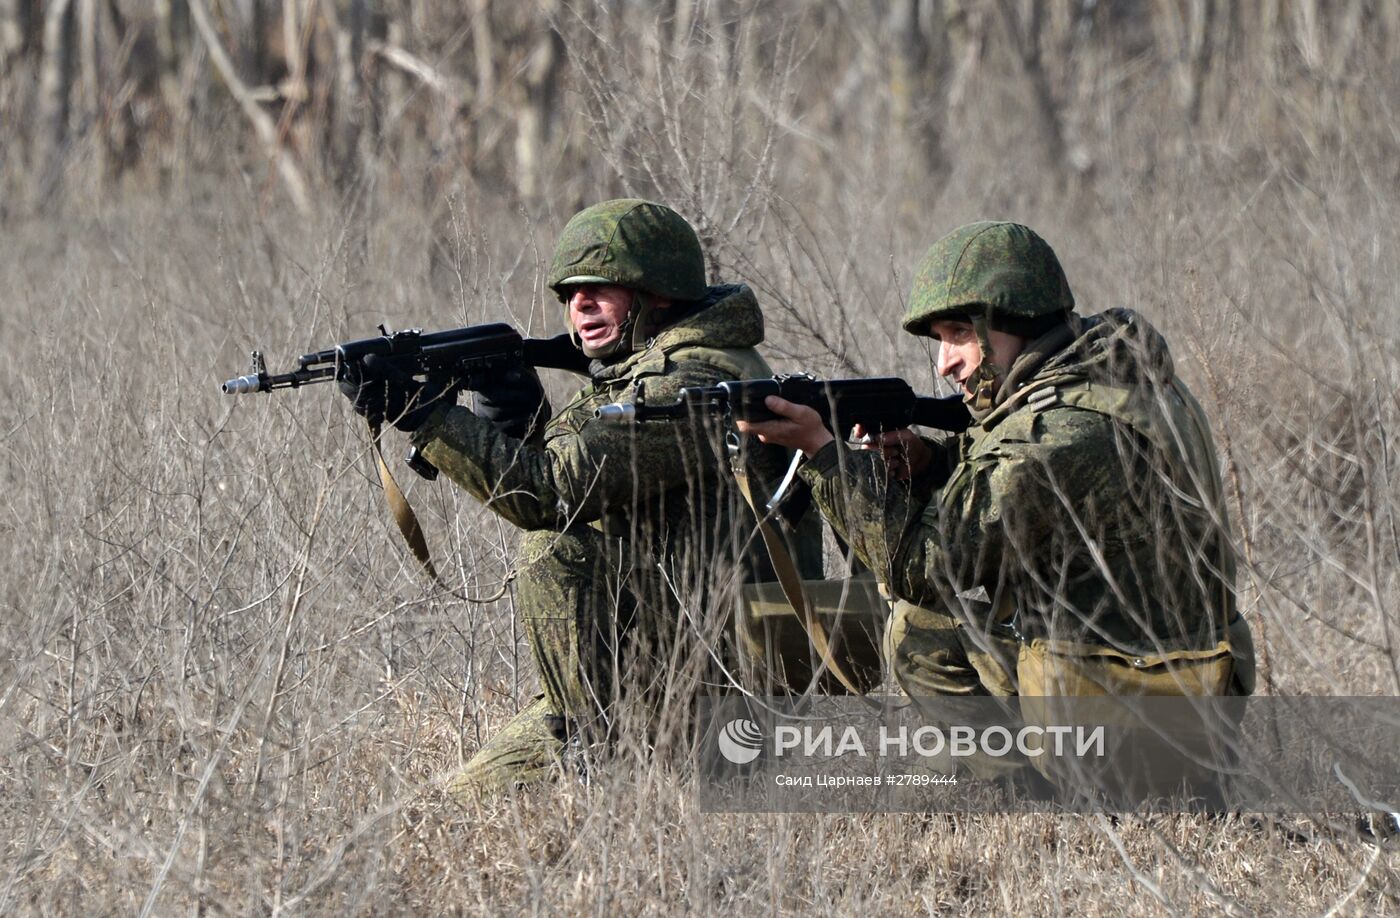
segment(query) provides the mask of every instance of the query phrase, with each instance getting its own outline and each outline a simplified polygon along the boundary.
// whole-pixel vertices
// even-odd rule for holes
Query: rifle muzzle
[[[261,387],[261,381],[258,375],[250,374],[225,381],[221,386],[222,392],[226,394],[242,394],[260,391]]]
[[[595,418],[607,422],[616,424],[629,423],[636,421],[636,406],[632,403],[610,403],[595,410]]]

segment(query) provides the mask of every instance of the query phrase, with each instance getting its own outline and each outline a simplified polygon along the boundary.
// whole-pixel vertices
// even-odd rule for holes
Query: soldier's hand
[[[341,366],[337,378],[337,385],[342,394],[350,401],[354,411],[375,424],[383,423],[387,398],[387,381],[381,374],[374,372],[359,361],[348,361]]]
[[[338,384],[341,391],[351,402],[354,410],[374,423],[381,423],[386,420],[402,431],[412,432],[422,425],[438,404],[446,399],[448,394],[440,386],[420,381],[396,368],[376,355],[370,355],[362,361],[349,363],[342,368]]]
[[[741,420],[737,422],[738,429],[743,433],[757,436],[762,442],[775,444],[802,451],[809,459],[835,438],[822,422],[820,416],[814,409],[788,401],[777,396],[768,396],[765,401],[766,407],[780,418],[774,420],[755,422]]]
[[[526,439],[536,425],[543,423],[549,412],[544,390],[537,373],[533,368],[512,368],[501,377],[476,391],[474,412],[480,417],[491,422],[502,434],[519,439]]]
[[[931,464],[933,456],[932,450],[924,440],[908,428],[880,433],[868,432],[859,424],[853,428],[853,438],[859,441],[862,449],[881,452],[891,474],[899,480],[908,480],[923,473]]]

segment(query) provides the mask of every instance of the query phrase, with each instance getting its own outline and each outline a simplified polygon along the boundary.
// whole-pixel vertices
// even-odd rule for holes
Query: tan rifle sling
[[[787,549],[782,535],[775,526],[768,513],[760,509],[754,501],[747,473],[742,467],[741,459],[736,455],[730,465],[740,491],[758,523],[760,533],[785,597],[793,608],[824,668],[831,673],[845,689],[855,695],[863,695],[854,680],[832,654],[827,630],[817,614],[806,600],[802,585],[802,579]]]
[[[370,421],[369,426],[371,446],[380,480],[390,512],[399,531],[416,559],[435,584],[452,595],[468,602],[484,604],[496,601],[505,595],[510,583],[516,577],[516,570],[509,571],[496,594],[485,597],[470,597],[451,589],[441,578],[436,570],[421,526],[416,515],[396,481],[383,457],[380,444],[381,425]]]
[[[445,586],[436,571],[423,531],[416,515],[396,481],[382,455],[380,442],[381,436],[381,424],[370,420],[369,425],[372,451],[380,480],[390,512],[404,540],[420,564],[434,582],[440,586]]]

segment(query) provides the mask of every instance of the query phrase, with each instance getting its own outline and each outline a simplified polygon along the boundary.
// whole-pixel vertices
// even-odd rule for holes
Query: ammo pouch
[[[1250,629],[1245,618],[1236,615],[1229,625],[1225,639],[1212,648],[1134,654],[1101,645],[1035,638],[1021,644],[1017,661],[1017,680],[1021,696],[1219,696],[1252,694],[1255,686],[1254,647]]]
[[[1136,655],[1105,646],[1035,638],[1020,645],[1017,662],[1017,679],[1021,696],[1216,696],[1229,694],[1235,668],[1229,642],[1224,640],[1212,648]]]
[[[1105,646],[1036,638],[1021,644],[1016,665],[1022,721],[1032,727],[1106,725],[1104,747],[1100,754],[1066,759],[1044,754],[1029,756],[1029,764],[1064,795],[1072,798],[1087,797],[1130,808],[1151,800],[1184,795],[1198,806],[1220,806],[1223,776],[1229,772],[1242,704],[1221,702],[1218,697],[1247,694],[1252,688],[1252,646],[1244,619],[1237,618],[1228,638],[1209,648],[1136,655]],[[1214,700],[1194,704],[1183,699],[1209,696]],[[1232,654],[1232,638],[1248,645]]]
[[[849,690],[823,665],[803,623],[778,582],[745,584],[735,614],[735,627],[745,688],[760,693],[778,694],[805,692],[817,678],[816,690],[829,694],[849,694]],[[881,643],[891,607],[873,576],[865,575],[842,580],[803,580],[802,587],[811,612],[825,625],[831,654],[861,693],[877,690],[883,679]]]

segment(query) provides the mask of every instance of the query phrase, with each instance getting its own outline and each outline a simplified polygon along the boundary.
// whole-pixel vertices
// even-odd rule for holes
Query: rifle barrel
[[[281,388],[293,388],[310,384],[328,381],[334,378],[335,369],[332,365],[323,367],[303,368],[284,374],[271,374],[261,373],[244,375],[225,381],[221,386],[222,393],[232,395],[269,391]]]

